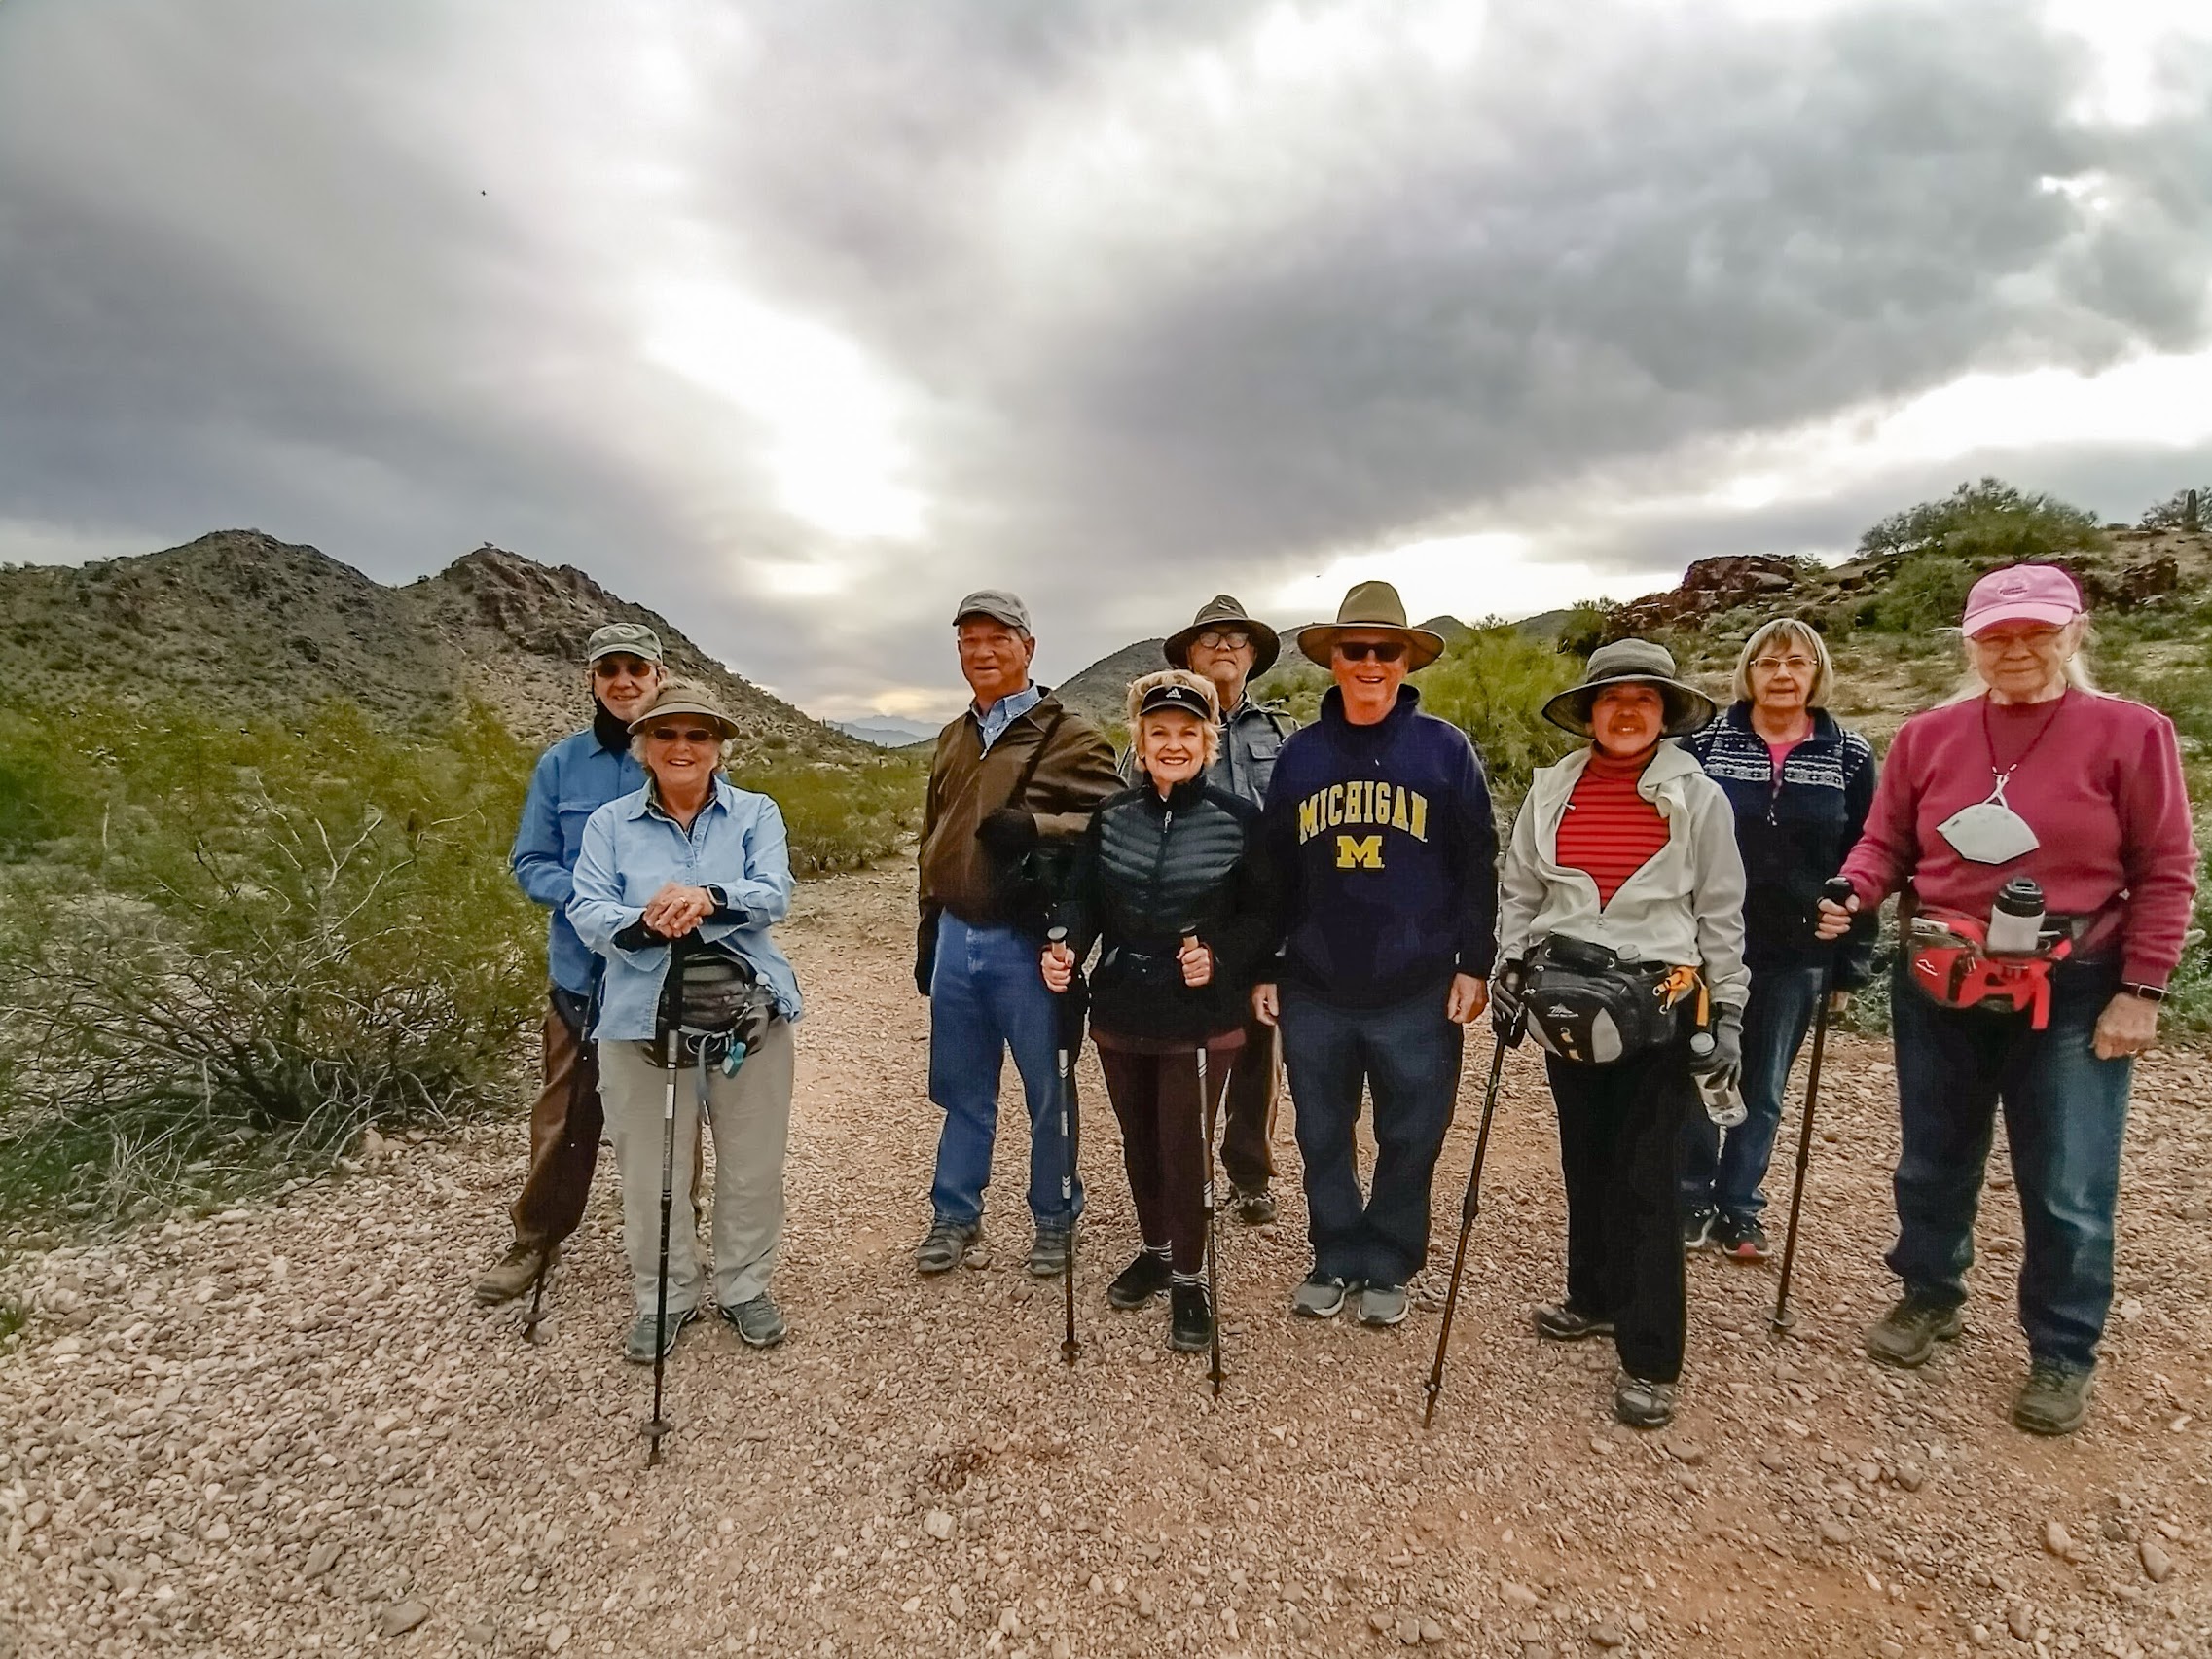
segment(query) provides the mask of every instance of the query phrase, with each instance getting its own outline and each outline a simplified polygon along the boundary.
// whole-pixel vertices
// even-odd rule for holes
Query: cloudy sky
[[[672,615],[708,649],[818,714],[944,714],[961,701],[945,623],[960,592],[988,583],[1023,591],[1038,615],[1046,679],[1180,620],[1219,588],[1283,620],[1328,612],[1350,579],[1392,575],[1418,613],[1508,614],[1669,586],[1688,558],[1743,550],[1841,554],[1874,517],[1987,471],[2125,519],[2212,469],[2212,6],[2192,0],[0,0],[0,561],[143,553],[217,527],[256,526],[399,582],[489,541],[596,577]]]

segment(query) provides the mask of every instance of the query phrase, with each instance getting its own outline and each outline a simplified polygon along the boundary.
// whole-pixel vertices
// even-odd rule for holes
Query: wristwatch
[[[2141,983],[2129,983],[2123,982],[2120,988],[2122,992],[2154,1004],[2163,1003],[2167,996],[2167,989]]]

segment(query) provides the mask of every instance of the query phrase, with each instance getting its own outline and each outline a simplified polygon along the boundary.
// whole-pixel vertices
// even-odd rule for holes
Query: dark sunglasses
[[[616,654],[592,663],[592,671],[595,677],[605,679],[621,677],[643,677],[653,672],[653,666],[641,659],[630,658],[622,654]]]
[[[1400,641],[1379,642],[1350,642],[1338,641],[1334,647],[1335,653],[1347,662],[1360,662],[1371,658],[1378,663],[1387,664],[1396,663],[1405,656],[1407,647]]]
[[[712,730],[698,728],[649,728],[647,736],[654,740],[664,742],[679,741],[697,745],[719,741],[719,734]]]

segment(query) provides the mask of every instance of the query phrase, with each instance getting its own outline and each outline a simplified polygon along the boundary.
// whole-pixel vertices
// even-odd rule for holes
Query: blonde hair
[[[1772,619],[1756,630],[1747,640],[1738,658],[1733,680],[1733,697],[1742,703],[1755,701],[1750,679],[1750,665],[1768,648],[1779,643],[1803,645],[1817,664],[1805,701],[1807,709],[1825,707],[1833,684],[1832,663],[1822,635],[1799,618],[1784,616]]]
[[[1143,698],[1163,685],[1176,685],[1198,692],[1204,698],[1210,714],[1202,729],[1203,770],[1213,767],[1218,756],[1220,743],[1218,692],[1210,679],[1189,670],[1172,668],[1142,676],[1130,684],[1126,698],[1126,718],[1130,739],[1130,758],[1133,771],[1149,775],[1143,761],[1141,709]]]

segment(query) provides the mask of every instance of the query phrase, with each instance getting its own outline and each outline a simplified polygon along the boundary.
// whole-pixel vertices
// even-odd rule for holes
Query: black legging
[[[1160,1055],[1108,1047],[1109,1039],[1097,1045],[1109,1098],[1122,1131],[1125,1162],[1143,1242],[1148,1248],[1170,1246],[1172,1270],[1189,1276],[1204,1268],[1205,1238],[1203,1193],[1205,1154],[1198,1106],[1196,1044]],[[1242,1033],[1230,1032],[1208,1039],[1209,1113],[1218,1111]]]

